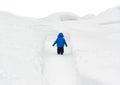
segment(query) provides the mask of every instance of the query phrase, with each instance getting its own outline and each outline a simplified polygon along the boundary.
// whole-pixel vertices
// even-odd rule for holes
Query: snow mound
[[[13,14],[9,12],[5,11],[1,11],[0,14],[0,16],[13,16]]]
[[[110,8],[107,10],[101,13],[97,16],[97,18],[103,21],[104,20],[106,22],[119,21],[120,21],[120,7],[116,7],[114,8]]]
[[[61,13],[56,13],[52,14],[47,17],[44,18],[44,20],[53,21],[70,21],[79,20],[80,17],[75,14],[67,12],[59,12]]]
[[[4,11],[0,11],[0,23],[6,23],[6,24],[10,23],[8,24],[17,22],[17,24],[20,24],[24,22],[24,23],[33,22],[35,19],[36,21],[36,19],[28,17],[19,16],[14,14],[10,12]]]
[[[14,16],[12,13],[4,11],[1,11],[0,14],[0,19],[2,19],[13,18]]]

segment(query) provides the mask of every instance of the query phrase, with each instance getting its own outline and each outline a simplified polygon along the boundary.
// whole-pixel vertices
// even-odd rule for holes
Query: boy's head
[[[64,36],[62,32],[58,34],[58,38],[63,38]]]

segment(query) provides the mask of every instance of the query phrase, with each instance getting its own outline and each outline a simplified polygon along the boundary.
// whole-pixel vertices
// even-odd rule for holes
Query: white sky
[[[41,18],[49,15],[50,14],[57,12],[71,12],[76,14],[80,16],[83,16],[90,13],[95,14],[95,15],[103,11],[104,11],[109,8],[113,7],[120,6],[120,0],[0,0],[0,11],[6,11],[11,12],[17,15],[25,16],[30,17]]]

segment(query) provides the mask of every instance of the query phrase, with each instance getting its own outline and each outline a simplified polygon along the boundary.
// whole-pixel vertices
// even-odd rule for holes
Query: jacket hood
[[[59,33],[58,36],[58,38],[63,38],[64,37],[63,33]]]

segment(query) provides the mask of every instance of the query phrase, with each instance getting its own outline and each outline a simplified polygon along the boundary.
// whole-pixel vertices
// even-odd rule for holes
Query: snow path
[[[79,85],[79,79],[78,81],[79,77],[79,73],[77,72],[75,64],[73,60],[72,56],[61,56],[57,55],[59,56],[55,55],[57,56],[53,55],[52,57],[48,55],[47,55],[45,59],[44,70],[43,74],[44,76],[44,80],[43,84],[44,83],[43,85]]]
[[[72,53],[70,44],[68,44],[69,46],[69,48],[65,49],[65,51],[64,55],[57,55],[56,53],[56,49],[53,49],[48,46],[49,45],[53,45],[49,43],[53,43],[54,42],[53,39],[56,39],[52,37],[54,36],[48,36],[46,39],[45,44],[44,55],[45,53],[44,58],[43,73],[43,85],[79,85],[79,75],[80,77],[78,70],[76,66],[76,64],[74,60],[75,57],[71,55]],[[68,40],[69,35],[69,33],[67,38]],[[70,50],[67,50],[68,49]],[[52,53],[53,52],[55,53]]]

